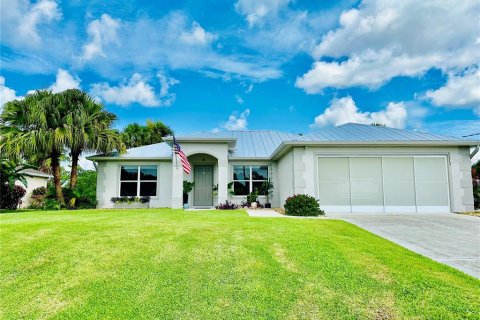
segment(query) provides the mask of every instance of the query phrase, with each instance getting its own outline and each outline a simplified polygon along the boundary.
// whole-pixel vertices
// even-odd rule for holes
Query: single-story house
[[[473,210],[473,194],[470,166],[471,147],[478,149],[479,141],[470,140],[421,132],[401,130],[380,126],[354,124],[350,123],[304,135],[273,131],[232,131],[176,137],[177,142],[188,158],[193,169],[190,175],[184,174],[178,155],[172,155],[173,137],[165,137],[165,142],[130,149],[123,155],[97,155],[88,158],[98,163],[97,193],[98,205],[102,208],[112,208],[111,198],[121,196],[151,196],[150,207],[164,207],[179,208],[183,207],[182,188],[183,180],[195,181],[194,188],[189,197],[189,206],[195,208],[208,208],[228,200],[239,203],[245,200],[248,193],[260,187],[264,181],[271,180],[274,188],[270,198],[273,207],[281,207],[289,196],[296,194],[308,194],[318,198],[322,209],[329,212],[456,212]],[[259,202],[265,202],[265,196],[259,196]]]
[[[14,183],[21,186],[26,189],[26,194],[21,198],[20,208],[28,208],[31,204],[31,198],[33,190],[40,187],[46,187],[49,179],[53,178],[53,176],[37,170],[33,169],[25,169],[20,172],[25,173],[25,177],[27,184],[26,188],[19,180]]]

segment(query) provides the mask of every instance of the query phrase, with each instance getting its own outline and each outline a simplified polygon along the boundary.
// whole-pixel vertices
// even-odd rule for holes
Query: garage
[[[445,212],[450,212],[447,160],[446,156],[391,156],[327,157],[319,156],[318,160],[317,173],[318,171],[317,187],[321,208],[328,212]]]

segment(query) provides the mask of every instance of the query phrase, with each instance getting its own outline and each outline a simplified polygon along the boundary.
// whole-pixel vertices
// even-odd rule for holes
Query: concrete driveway
[[[480,218],[450,213],[446,214],[352,214],[328,214],[329,217],[345,220],[413,251],[437,261],[458,269],[477,278],[480,278]]]

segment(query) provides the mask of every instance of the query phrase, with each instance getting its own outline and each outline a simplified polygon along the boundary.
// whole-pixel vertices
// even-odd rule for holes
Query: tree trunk
[[[52,155],[51,162],[52,169],[54,178],[54,182],[56,197],[59,203],[63,206],[65,206],[65,203],[62,191],[61,180],[61,169],[60,164],[59,155]]]
[[[70,184],[70,188],[73,189],[76,187],[78,174],[78,168],[79,154],[72,154],[71,165]]]

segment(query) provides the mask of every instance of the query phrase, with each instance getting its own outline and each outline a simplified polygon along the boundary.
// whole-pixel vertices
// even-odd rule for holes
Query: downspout
[[[475,149],[474,149],[470,155],[470,159],[474,159],[473,158],[478,152],[480,148],[480,145],[477,145]]]

